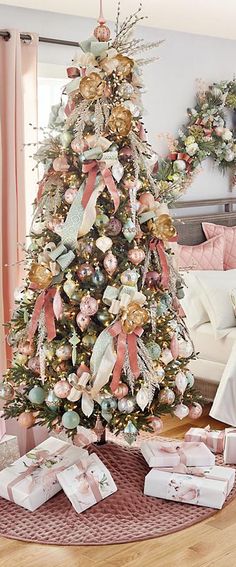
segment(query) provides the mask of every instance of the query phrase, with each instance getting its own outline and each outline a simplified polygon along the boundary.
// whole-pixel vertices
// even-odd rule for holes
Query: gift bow
[[[35,303],[34,309],[32,315],[28,330],[28,338],[31,343],[36,331],[38,325],[40,316],[42,309],[44,309],[45,315],[45,324],[47,332],[47,336],[48,342],[52,341],[56,335],[56,330],[54,317],[53,302],[56,292],[56,288],[51,288],[47,291],[43,291],[38,297]]]
[[[205,443],[206,446],[214,452],[220,452],[220,446],[223,439],[224,441],[225,435],[225,430],[219,431],[219,434],[217,438],[213,438],[211,434],[214,433],[214,430],[211,430],[210,425],[208,425],[203,429],[200,428],[200,432],[196,433],[201,441],[201,442]],[[188,442],[191,441],[192,434],[189,434],[189,440],[188,437],[188,432],[185,437],[188,439]]]
[[[13,479],[7,486],[7,490],[10,501],[14,502],[13,489],[16,485],[26,478],[33,475],[34,472],[38,470],[42,473],[42,477],[43,481],[50,480],[50,485],[54,485],[56,478],[56,474],[60,471],[64,470],[67,465],[62,466],[58,467],[54,467],[52,471],[49,467],[45,469],[42,468],[46,461],[54,458],[70,449],[67,444],[51,454],[49,450],[44,450],[34,451],[35,458],[35,462],[28,466],[26,470],[18,474],[17,478]],[[26,499],[34,488],[38,478],[36,479],[32,477],[31,481],[26,491]]]
[[[120,382],[121,374],[125,359],[126,349],[128,349],[128,354],[130,363],[130,367],[133,374],[135,378],[138,378],[140,374],[140,369],[138,365],[137,338],[141,336],[143,332],[143,327],[137,327],[132,333],[128,334],[123,331],[121,322],[118,321],[112,325],[109,330],[110,335],[114,338],[117,337],[117,357],[115,365],[113,371],[113,377],[110,386],[112,393],[116,390]]]
[[[62,271],[64,271],[71,263],[74,259],[75,257],[75,253],[71,250],[69,249],[61,242],[55,249],[48,253],[49,257],[55,262],[56,261],[59,265]]]
[[[82,199],[82,207],[86,208],[94,190],[96,179],[98,174],[100,173],[104,184],[107,188],[113,201],[114,205],[114,212],[116,212],[119,206],[120,200],[118,190],[109,167],[117,161],[118,155],[116,151],[108,152],[103,152],[102,148],[98,147],[95,147],[83,153],[88,160],[90,156],[95,156],[95,159],[93,159],[87,163],[84,163],[82,168],[83,172],[88,174]]]
[[[155,457],[156,455],[156,450],[166,453],[173,454],[177,454],[179,458],[179,463],[177,464],[181,464],[180,463],[185,465],[187,460],[187,455],[190,450],[190,453],[192,449],[200,447],[200,442],[191,443],[187,442],[183,442],[178,445],[176,442],[169,442],[171,443],[165,442],[165,443],[157,441],[154,445],[155,446],[150,445],[149,447]]]
[[[93,413],[94,407],[94,403],[91,391],[86,388],[87,384],[91,378],[90,372],[84,371],[81,375],[76,385],[72,386],[72,388],[67,398],[71,401],[79,401],[82,397],[81,404],[81,408],[83,413],[88,417]]]
[[[80,481],[84,478],[87,482],[87,493],[89,493],[89,488],[91,489],[97,503],[98,502],[102,500],[102,496],[100,491],[99,486],[98,480],[94,477],[92,473],[89,469],[92,465],[86,460],[84,459],[77,462],[76,466],[79,470],[79,475],[74,478],[79,481]]]
[[[186,170],[189,171],[191,167],[191,163],[193,160],[188,154],[179,152],[175,152],[168,155],[168,159],[172,161],[181,160],[185,161],[186,163]]]
[[[134,289],[132,294],[125,292],[127,291],[121,290],[121,291],[119,295],[119,299],[113,299],[111,303],[111,308],[110,306],[109,312],[115,315],[116,315],[122,310],[126,308],[130,303],[131,302],[135,302],[140,304],[140,306],[143,306],[146,301],[146,296],[142,293]]]
[[[168,262],[167,261],[167,257],[164,246],[162,240],[156,238],[152,238],[149,244],[149,249],[152,251],[156,251],[158,254],[161,267],[162,270],[161,275],[161,283],[162,287],[168,289],[169,287],[169,278],[170,278]]]

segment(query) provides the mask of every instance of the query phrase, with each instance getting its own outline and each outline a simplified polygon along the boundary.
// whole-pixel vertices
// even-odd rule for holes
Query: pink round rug
[[[31,542],[59,545],[99,545],[131,542],[153,538],[171,533],[188,527],[207,518],[216,513],[214,509],[185,504],[143,496],[144,477],[150,469],[138,449],[125,447],[110,442],[102,446],[91,446],[91,452],[96,452],[101,458],[110,471],[118,487],[117,492],[81,514],[77,514],[62,491],[33,513],[3,499],[0,499],[0,536]],[[236,485],[226,501],[230,501],[236,496]],[[222,456],[217,456],[217,464],[222,464]]]

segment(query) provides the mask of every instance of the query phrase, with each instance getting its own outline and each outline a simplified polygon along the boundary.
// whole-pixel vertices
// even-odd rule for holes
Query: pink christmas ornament
[[[65,156],[63,155],[61,156],[60,156],[53,161],[53,168],[55,171],[62,172],[67,172],[70,167],[70,166]]]
[[[154,197],[151,193],[147,192],[146,193],[142,193],[139,197],[139,201],[140,205],[139,209],[139,213],[149,210],[151,210],[153,209],[155,205],[155,201]]]
[[[186,405],[181,403],[182,404],[178,404],[174,410],[173,414],[181,420],[186,417],[187,417],[189,413],[189,409]]]
[[[69,394],[71,389],[71,385],[69,384],[67,380],[61,380],[57,382],[54,387],[54,392],[56,395],[58,397],[64,399],[62,398],[67,398],[67,397]]]
[[[91,319],[89,316],[85,316],[82,312],[79,312],[76,317],[76,322],[81,331],[83,331],[87,329],[91,321]]]
[[[175,383],[178,390],[182,395],[185,391],[188,383],[186,376],[183,372],[179,371],[176,375],[175,379]]]
[[[96,299],[88,295],[83,297],[80,303],[80,309],[83,315],[87,316],[91,316],[95,314],[97,312],[98,308],[98,303]]]
[[[40,361],[38,356],[31,358],[28,361],[28,365],[27,365],[29,369],[33,371],[34,373],[39,374],[40,374]]]
[[[80,265],[77,271],[77,275],[80,280],[81,281],[85,281],[91,278],[91,277],[94,273],[94,268],[87,262],[85,263]]]
[[[126,146],[119,151],[119,156],[122,160],[127,161],[131,157],[133,157],[133,153],[130,147]]]
[[[154,432],[157,433],[161,433],[161,432],[163,429],[163,421],[159,418],[154,416],[147,419],[148,422],[151,426]]]
[[[70,345],[64,344],[66,345],[61,345],[61,346],[57,348],[56,352],[56,356],[63,361],[69,360],[71,358],[72,352],[72,348]]]
[[[71,145],[71,147],[74,152],[79,154],[83,152],[88,149],[89,145],[88,147],[87,141],[86,143],[83,139],[83,141],[81,141],[80,137],[76,137],[72,140]]]
[[[64,195],[64,199],[67,204],[72,204],[78,192],[76,188],[72,188],[72,187],[66,190]]]
[[[147,285],[150,289],[157,290],[160,282],[161,276],[158,272],[154,271],[151,271],[146,273],[145,281]]]
[[[178,358],[179,352],[179,344],[176,336],[175,333],[171,339],[170,349],[173,357],[174,359]]]
[[[20,353],[26,355],[26,356],[30,356],[34,354],[34,345],[29,342],[25,342],[20,345],[18,349]]]
[[[192,406],[189,407],[189,414],[188,414],[191,419],[198,419],[202,414],[203,409],[201,405],[199,403],[195,402]]]
[[[119,385],[114,392],[114,395],[117,399],[121,399],[127,395],[129,390],[128,391],[128,386],[124,383],[120,383]]]
[[[175,395],[173,391],[169,387],[165,387],[167,388],[162,389],[159,394],[158,397],[160,404],[164,404],[171,405],[174,403],[175,399]]]
[[[108,234],[110,236],[116,236],[120,233],[122,228],[122,224],[120,220],[116,218],[111,218],[109,222],[106,227],[106,234]]]
[[[116,257],[110,250],[106,255],[103,262],[104,267],[108,275],[112,276],[116,270],[117,268],[118,262]]]
[[[144,259],[145,257],[145,252],[140,248],[136,247],[128,251],[128,258],[130,262],[136,266],[140,264]]]

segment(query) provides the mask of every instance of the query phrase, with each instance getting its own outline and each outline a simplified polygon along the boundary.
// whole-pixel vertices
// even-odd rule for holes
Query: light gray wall
[[[186,119],[186,108],[193,105],[196,89],[196,79],[201,78],[208,84],[215,81],[232,79],[236,71],[236,45],[235,41],[171,31],[139,27],[136,34],[149,41],[165,39],[165,43],[159,48],[159,61],[151,65],[144,67],[144,76],[146,87],[146,91],[144,95],[144,105],[146,110],[144,118],[149,134],[149,139],[155,149],[162,149],[157,136],[161,133],[169,133],[175,137],[179,129]],[[34,31],[41,35],[78,41],[90,35],[95,26],[94,20],[47,12],[43,12],[0,5],[0,15],[1,29],[10,28],[16,28],[22,31]],[[188,199],[219,197],[227,195],[229,186],[227,177],[223,177],[211,163],[205,164],[186,195]],[[40,62],[54,63],[68,65],[74,53],[74,48],[40,44],[39,57]]]

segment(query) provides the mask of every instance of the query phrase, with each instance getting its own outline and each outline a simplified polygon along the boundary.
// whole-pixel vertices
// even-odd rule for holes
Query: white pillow
[[[209,322],[209,316],[201,300],[198,280],[195,275],[202,272],[192,270],[191,272],[184,272],[183,278],[185,283],[184,292],[184,298],[180,300],[180,304],[184,311],[186,316],[186,324],[190,329],[194,329],[207,322]]]
[[[236,269],[224,271],[201,271],[195,272],[197,280],[199,284],[199,292],[201,295],[201,300],[209,316],[210,321],[213,327],[216,339],[225,336],[229,332],[231,328],[236,326],[235,316],[231,299],[231,295],[232,289],[236,287]]]

